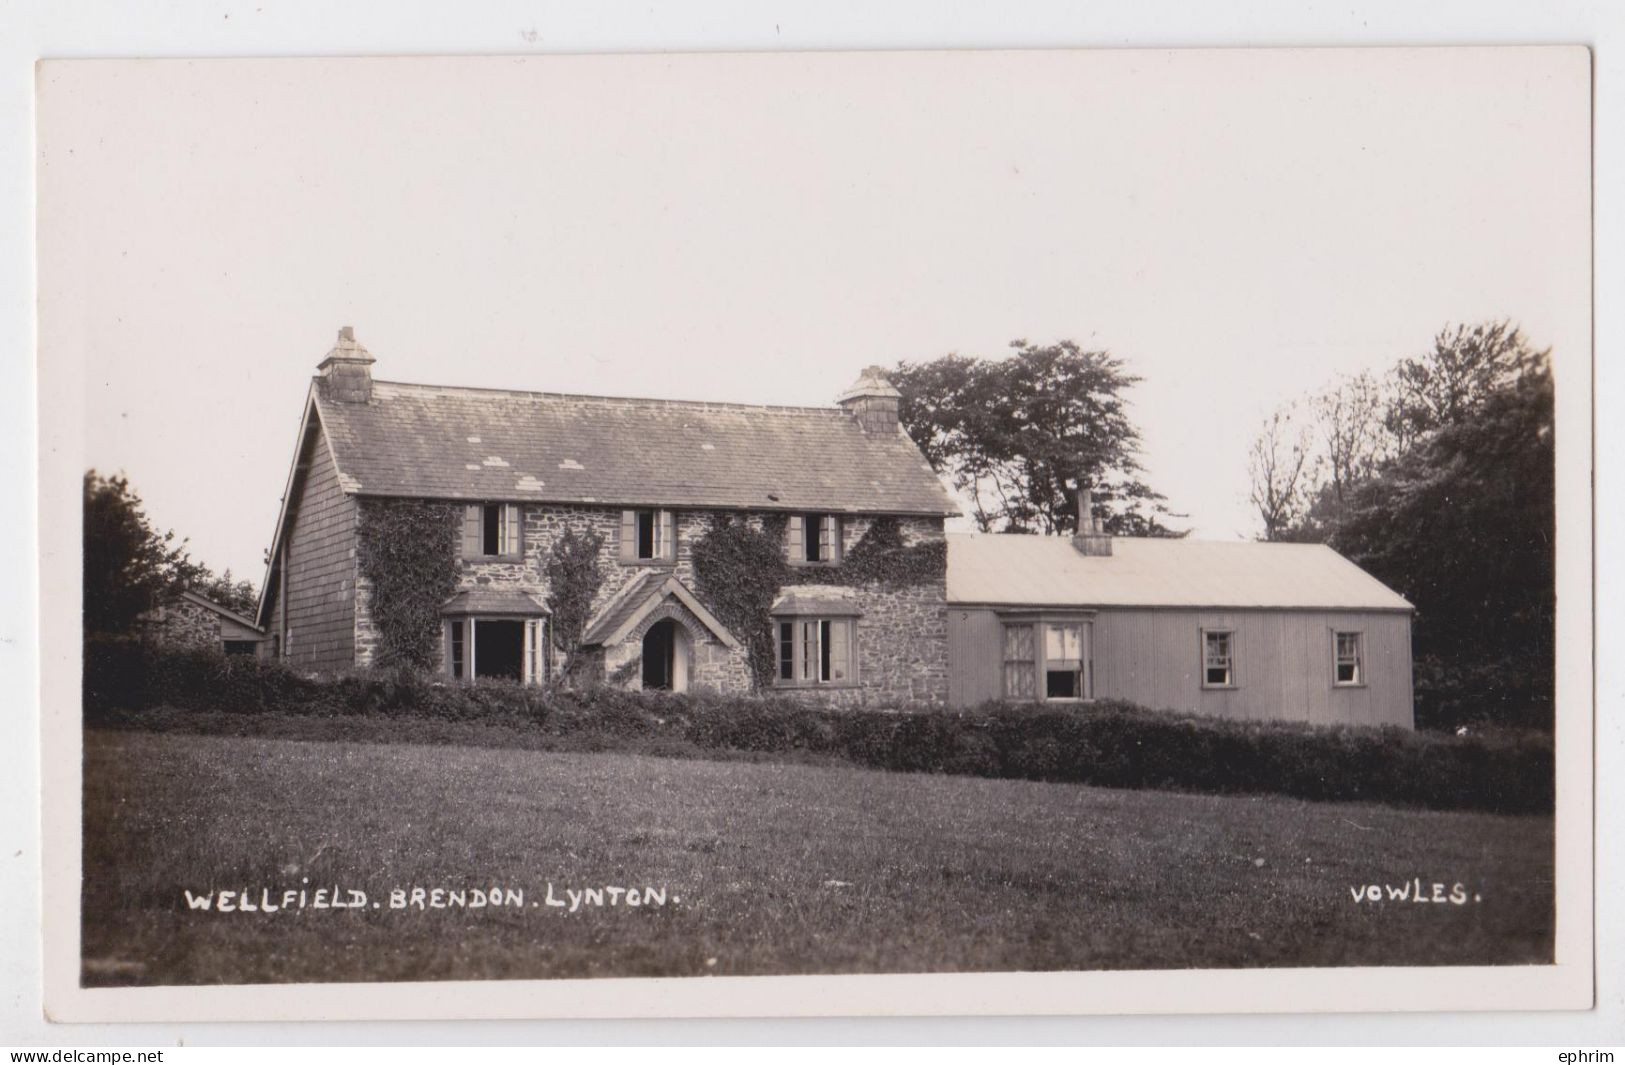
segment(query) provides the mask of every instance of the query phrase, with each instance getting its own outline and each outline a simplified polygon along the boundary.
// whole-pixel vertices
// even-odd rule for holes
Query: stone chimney
[[[1110,556],[1112,552],[1112,537],[1105,533],[1102,525],[1092,512],[1092,495],[1086,484],[1080,480],[1077,495],[1077,529],[1073,538],[1074,547],[1085,556]]]
[[[319,364],[318,369],[326,396],[339,402],[364,403],[370,401],[372,394],[371,366],[376,360],[355,338],[353,328],[345,325],[339,331],[336,343]]]
[[[898,409],[900,394],[890,383],[881,367],[871,366],[863,371],[855,384],[837,398],[837,403],[857,420],[858,424],[868,433],[895,434],[899,423]]]

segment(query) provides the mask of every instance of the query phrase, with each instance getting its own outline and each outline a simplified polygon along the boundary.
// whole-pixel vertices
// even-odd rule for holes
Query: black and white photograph
[[[37,69],[41,528],[45,647],[47,967],[64,1016],[294,1016],[329,984],[348,1015],[541,1016],[1579,1007],[1591,1001],[1591,53],[1566,47],[967,51],[45,61]]]

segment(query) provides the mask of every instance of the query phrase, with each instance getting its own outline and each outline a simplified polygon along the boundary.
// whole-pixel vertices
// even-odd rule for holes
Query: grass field
[[[1356,965],[1447,965],[1549,962],[1552,942],[1552,819],[1431,812],[1258,797],[1222,797],[764,763],[679,760],[623,755],[89,731],[85,751],[84,983],[94,985],[730,974]],[[366,892],[365,907],[244,913],[188,910],[185,891],[249,890],[256,901],[325,885]],[[491,887],[523,892],[523,905],[476,908],[390,908],[391,890]],[[570,892],[610,885],[665,890],[667,904],[568,907]],[[1351,887],[1413,885],[1419,877],[1430,896],[1437,881],[1466,902],[1355,902]]]

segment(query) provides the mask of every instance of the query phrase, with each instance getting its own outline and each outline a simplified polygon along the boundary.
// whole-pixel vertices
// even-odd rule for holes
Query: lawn
[[[683,760],[638,756],[88,730],[85,739],[84,982],[91,985],[743,974],[1288,966],[1543,963],[1552,957],[1552,818],[1421,811],[1265,797],[1224,797],[755,762]],[[249,913],[190,910],[185,894],[246,890],[277,905],[303,888],[307,904]],[[573,892],[609,886],[662,890],[639,905],[570,905]],[[505,906],[430,908],[435,888],[463,892],[499,885]],[[1464,902],[1388,901],[1386,891],[1417,882]],[[315,909],[317,887],[365,892],[363,907]],[[423,887],[425,906],[391,907],[391,891]],[[1382,885],[1384,902],[1354,901],[1354,889]]]

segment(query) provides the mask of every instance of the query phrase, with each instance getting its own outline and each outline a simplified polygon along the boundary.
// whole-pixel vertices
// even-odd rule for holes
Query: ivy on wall
[[[714,517],[710,529],[693,543],[692,554],[697,592],[720,622],[744,642],[754,687],[761,689],[772,683],[776,661],[770,611],[774,600],[789,571],[781,550],[782,534],[776,539],[770,530],[758,531],[725,512]]]
[[[605,578],[598,557],[605,538],[593,529],[580,534],[568,526],[551,546],[543,569],[548,582],[547,604],[551,614],[551,625],[555,646],[566,655],[563,672],[566,677],[571,675],[584,631],[591,616],[592,606]]]
[[[837,566],[797,567],[788,564],[784,556],[786,518],[782,514],[764,517],[760,532],[728,513],[715,516],[710,529],[693,544],[693,560],[697,592],[720,621],[744,641],[754,684],[758,690],[772,685],[777,663],[771,607],[783,586],[801,584],[914,586],[946,578],[946,542],[937,541],[905,545],[897,518],[877,517]]]
[[[379,665],[408,665],[431,670],[437,665],[441,635],[440,605],[455,592],[458,578],[461,509],[455,505],[417,500],[372,500],[364,500],[359,513],[357,556],[360,575],[370,582],[372,590],[372,617],[380,635]]]

